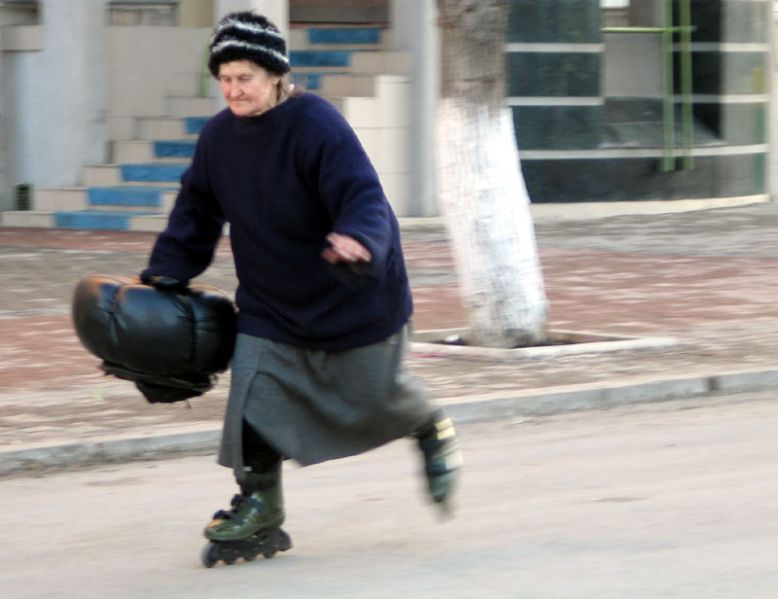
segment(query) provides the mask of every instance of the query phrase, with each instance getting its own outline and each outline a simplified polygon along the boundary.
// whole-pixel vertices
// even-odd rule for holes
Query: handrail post
[[[693,115],[692,104],[692,89],[693,85],[692,74],[692,63],[691,40],[692,33],[691,18],[691,0],[680,0],[681,56],[681,85],[684,152],[684,170],[691,170],[694,165],[693,151],[694,141]]]
[[[661,40],[661,53],[663,84],[662,116],[663,132],[663,145],[662,170],[666,172],[676,170],[676,166],[675,69],[675,33],[679,32],[679,82],[680,88],[683,165],[683,170],[691,170],[694,166],[693,150],[694,146],[694,126],[692,97],[693,93],[693,65],[691,45],[692,33],[694,29],[691,23],[691,0],[678,0],[678,27],[674,23],[673,0],[664,0],[663,9],[662,25],[658,27],[611,27],[603,28],[603,32],[624,33],[659,33]]]
[[[664,66],[663,114],[664,152],[662,166],[664,171],[675,170],[675,157],[674,153],[675,139],[674,94],[673,33],[673,13],[672,0],[664,0],[663,26],[661,35],[662,41],[662,54]]]

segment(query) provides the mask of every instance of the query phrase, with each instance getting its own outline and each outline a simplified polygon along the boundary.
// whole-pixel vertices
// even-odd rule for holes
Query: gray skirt
[[[412,433],[429,420],[436,410],[419,381],[403,369],[403,359],[408,340],[408,326],[401,332],[380,343],[345,351],[311,350],[243,334],[238,335],[233,359],[231,387],[226,411],[219,457],[219,464],[233,468],[239,481],[243,476],[242,429],[244,419],[272,446],[286,458],[292,459],[304,466],[361,453]]]

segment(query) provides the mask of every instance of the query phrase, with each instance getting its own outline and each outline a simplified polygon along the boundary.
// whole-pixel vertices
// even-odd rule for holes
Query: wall
[[[562,151],[595,149],[599,144],[604,110],[602,91],[603,46],[600,28],[600,0],[512,0],[509,20],[506,65],[508,105],[512,107],[519,146],[522,152],[525,177],[531,187],[536,157]],[[535,185],[533,201],[544,195]]]
[[[110,27],[108,35],[108,138],[112,140],[121,139],[131,139],[134,135],[134,117],[146,117],[167,116],[169,112],[169,98],[173,96],[193,96],[197,94],[207,41],[211,32],[210,28],[160,27],[142,27]],[[210,75],[206,79],[210,87]]]
[[[32,158],[34,154],[34,119],[30,118],[40,107],[40,97],[29,97],[26,101],[22,101],[23,95],[7,93],[3,95],[4,135],[3,146],[6,151],[4,163],[7,175],[5,178],[4,209],[11,209],[13,202],[12,191],[16,185],[34,182],[36,175]],[[6,58],[4,62],[2,86],[6,90],[25,90],[32,88],[31,75],[40,69],[40,52],[14,52],[12,56]]]
[[[630,41],[601,35],[599,0],[513,0],[508,51],[509,102],[513,106],[524,175],[533,202],[592,202],[691,199],[727,199],[733,202],[763,200],[767,197],[768,138],[767,129],[769,40],[765,30],[772,3],[765,0],[692,0],[693,129],[693,142],[686,151],[680,126],[681,84],[678,76],[680,61],[677,44],[674,57],[675,128],[665,129],[665,114],[655,77],[662,72],[644,55],[638,68],[648,79],[643,81],[630,71],[630,56],[618,54]],[[656,48],[644,41],[645,51],[656,56]],[[674,13],[678,15],[678,0],[673,1]]]
[[[0,47],[3,51],[0,55],[0,90],[18,90],[16,73],[20,65],[16,62],[26,53],[40,51],[42,35],[38,26],[38,7],[8,7],[0,11]],[[15,209],[14,185],[27,182],[28,173],[19,173],[18,157],[20,148],[11,141],[16,139],[20,124],[14,112],[14,103],[18,100],[7,93],[0,93],[0,211]]]
[[[41,24],[3,29],[3,115],[4,119],[3,144],[6,154],[3,207],[12,207],[11,190],[18,184],[31,183],[37,186],[77,185],[80,180],[82,165],[87,162],[100,162],[105,158],[104,63],[104,0],[80,0],[67,3],[43,0],[37,18]]]
[[[204,27],[212,27],[214,24],[214,0],[180,0],[178,8],[179,25],[185,27],[199,28]]]

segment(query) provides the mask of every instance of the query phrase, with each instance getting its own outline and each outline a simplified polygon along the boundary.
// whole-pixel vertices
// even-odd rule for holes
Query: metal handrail
[[[692,90],[693,84],[692,73],[691,34],[697,28],[691,25],[691,15],[690,0],[681,0],[679,14],[680,26],[675,26],[673,22],[672,0],[665,0],[663,26],[655,27],[608,27],[601,29],[605,33],[660,34],[661,38],[663,71],[663,139],[664,143],[662,169],[666,171],[676,170],[675,150],[676,146],[675,133],[675,109],[673,49],[673,34],[680,33],[680,74],[681,82],[683,166],[684,170],[690,170],[694,167],[693,155],[694,135],[692,101]]]
[[[694,165],[692,150],[694,143],[694,136],[692,94],[693,90],[692,69],[691,36],[694,29],[691,23],[691,11],[690,0],[681,0],[680,5],[680,37],[681,45],[680,49],[681,71],[682,119],[684,145],[684,170],[691,170]]]

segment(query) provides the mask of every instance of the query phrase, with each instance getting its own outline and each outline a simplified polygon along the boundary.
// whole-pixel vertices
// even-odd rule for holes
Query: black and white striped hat
[[[209,45],[209,58],[208,67],[213,76],[217,78],[220,65],[224,63],[242,60],[249,60],[275,74],[283,75],[290,70],[285,41],[278,28],[265,17],[249,11],[229,13],[215,26]]]

